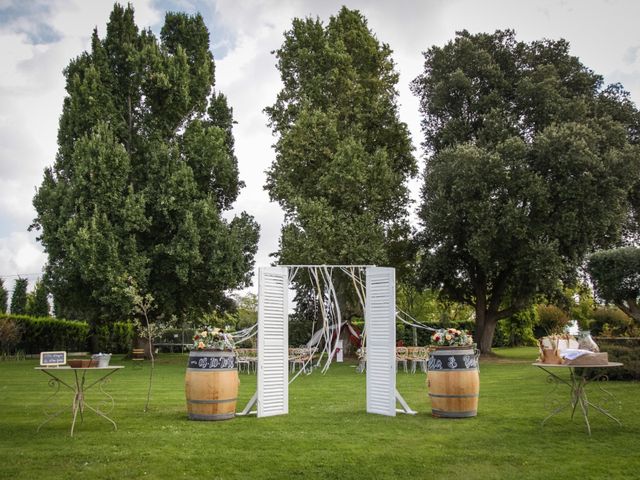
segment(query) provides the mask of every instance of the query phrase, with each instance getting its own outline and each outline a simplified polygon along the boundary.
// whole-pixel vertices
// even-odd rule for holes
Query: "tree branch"
[[[616,301],[615,303],[617,307],[637,322],[640,322],[640,309],[635,299],[626,299],[622,301]]]
[[[507,318],[519,312],[524,306],[521,302],[516,302],[509,307],[501,311],[497,311],[493,317],[496,321],[502,319]]]

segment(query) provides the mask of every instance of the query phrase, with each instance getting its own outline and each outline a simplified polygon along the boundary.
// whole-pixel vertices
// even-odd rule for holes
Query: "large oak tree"
[[[619,85],[605,87],[601,78],[570,54],[568,42],[548,40],[525,43],[516,40],[513,30],[473,35],[464,30],[443,47],[434,46],[425,53],[424,72],[413,81],[413,90],[420,99],[427,160],[420,213],[422,228],[419,238],[423,254],[422,283],[441,290],[446,297],[472,305],[476,313],[476,339],[482,352],[490,351],[497,321],[526,308],[537,294],[552,291],[566,273],[573,271],[591,249],[618,240],[628,209],[628,193],[638,178],[638,149],[629,142],[636,135],[635,108]]]
[[[122,318],[132,310],[130,284],[154,296],[156,308],[151,312],[157,318],[181,317],[211,311],[223,302],[226,290],[248,284],[259,233],[256,223],[245,212],[229,221],[221,215],[233,205],[241,187],[233,146],[232,113],[224,96],[214,90],[214,61],[209,49],[209,33],[200,15],[168,13],[158,39],[150,30],[139,30],[134,21],[134,8],[114,5],[103,39],[94,29],[90,50],[73,59],[65,70],[67,92],[58,130],[58,152],[53,166],[46,169],[44,179],[33,200],[38,214],[33,226],[40,231],[40,239],[47,252],[46,281],[55,298],[56,314],[99,322]]]

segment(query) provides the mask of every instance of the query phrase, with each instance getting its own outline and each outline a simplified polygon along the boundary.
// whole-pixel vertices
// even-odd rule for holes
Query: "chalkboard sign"
[[[191,369],[210,370],[229,370],[237,368],[236,360],[236,356],[228,356],[216,355],[214,352],[208,355],[189,356],[187,368]]]
[[[430,354],[427,367],[429,371],[444,370],[478,370],[478,363],[476,357],[472,354],[450,355],[449,352],[443,355],[442,352],[435,351]]]
[[[40,366],[44,366],[48,367],[55,366],[60,366],[66,364],[66,356],[68,354],[64,351],[60,351],[56,352],[41,352],[40,357]]]

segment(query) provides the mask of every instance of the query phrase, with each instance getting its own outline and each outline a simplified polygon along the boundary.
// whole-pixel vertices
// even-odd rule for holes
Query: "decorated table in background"
[[[587,385],[596,383],[599,391],[604,395],[605,401],[617,402],[614,396],[602,387],[602,382],[607,381],[606,368],[622,367],[623,363],[611,362],[601,365],[589,365],[553,364],[536,362],[532,364],[549,374],[549,381],[556,385],[561,384],[567,385],[570,391],[569,402],[561,402],[542,422],[543,426],[548,419],[570,407],[572,420],[579,406],[587,428],[588,434],[591,435],[591,427],[589,421],[589,411],[591,407],[620,425],[620,421],[601,405],[596,404],[590,401],[587,395]],[[569,371],[569,377],[559,374],[562,370]]]
[[[35,367],[35,370],[39,370],[49,376],[49,386],[56,389],[48,399],[48,403],[53,404],[60,390],[61,385],[74,392],[71,408],[72,420],[70,435],[73,436],[78,414],[81,422],[83,421],[85,407],[108,421],[117,429],[116,422],[106,415],[114,408],[115,404],[113,397],[104,391],[104,387],[109,381],[111,375],[125,366],[90,367],[84,368],[75,368],[67,366],[60,367]],[[85,402],[85,392],[96,386],[105,397],[97,408]],[[68,409],[68,404],[52,413],[45,405],[45,414],[47,418],[38,426],[38,431],[43,426],[61,414]],[[91,375],[87,378],[87,372],[96,372],[98,375]]]

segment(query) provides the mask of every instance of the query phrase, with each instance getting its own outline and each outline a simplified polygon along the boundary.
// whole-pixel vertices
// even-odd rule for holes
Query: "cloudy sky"
[[[293,17],[318,16],[325,21],[343,5],[360,10],[379,39],[391,46],[400,76],[400,118],[409,125],[418,156],[421,138],[417,100],[410,93],[408,84],[422,69],[422,52],[433,45],[442,45],[454,37],[456,31],[464,29],[475,32],[514,28],[521,40],[530,41],[543,38],[565,38],[570,42],[573,53],[608,82],[620,82],[630,91],[636,104],[640,104],[640,2],[629,0],[538,0],[520,1],[498,0],[403,0],[387,1],[341,0],[134,0],[136,23],[158,33],[166,10],[202,13],[211,34],[211,44],[215,59],[217,88],[228,96],[238,123],[234,131],[241,178],[247,183],[236,205],[236,211],[244,210],[255,216],[262,229],[257,265],[269,265],[269,254],[276,249],[282,216],[279,206],[270,203],[263,189],[265,171],[273,160],[272,137],[261,109],[273,103],[280,85],[274,57],[270,52],[279,47]],[[55,156],[58,121],[64,96],[63,70],[70,60],[88,48],[91,31],[96,25],[102,37],[113,4],[112,0],[0,0],[0,274],[9,288],[17,275],[28,276],[31,282],[41,275],[46,256],[28,227],[35,215],[31,200],[45,167],[52,164]],[[418,181],[411,186],[417,193]]]

